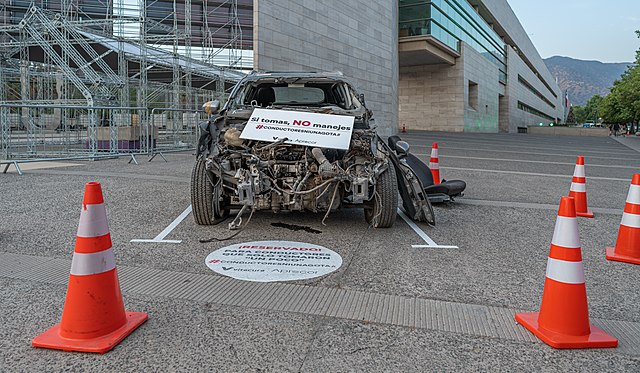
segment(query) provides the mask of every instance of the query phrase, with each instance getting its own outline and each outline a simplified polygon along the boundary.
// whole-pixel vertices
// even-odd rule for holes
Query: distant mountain
[[[554,56],[543,60],[554,77],[557,77],[559,85],[562,90],[568,90],[569,99],[572,104],[584,106],[589,98],[597,94],[603,96],[607,95],[615,80],[620,78],[621,75],[631,63],[604,63],[597,61],[588,61],[575,59],[568,57]]]

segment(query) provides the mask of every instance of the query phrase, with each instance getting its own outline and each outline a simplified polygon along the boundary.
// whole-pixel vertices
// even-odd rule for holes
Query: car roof
[[[343,73],[339,71],[327,72],[321,72],[313,71],[315,72],[305,71],[257,71],[253,70],[248,76],[252,76],[257,78],[264,77],[293,77],[291,78],[300,77],[333,77],[340,78],[344,77]]]
[[[324,79],[332,81],[339,81],[344,82],[354,87],[351,81],[345,77],[340,71],[328,72],[291,71],[253,71],[242,80],[245,82],[250,82],[265,79],[281,79],[285,80],[290,79],[316,79],[320,80]]]

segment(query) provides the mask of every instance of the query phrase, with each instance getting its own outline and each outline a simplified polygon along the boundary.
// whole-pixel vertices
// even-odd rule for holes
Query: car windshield
[[[347,83],[336,81],[309,81],[302,83],[284,83],[271,81],[257,81],[246,85],[234,98],[232,102],[232,107],[239,108],[250,106],[255,107],[288,106],[336,106],[346,110],[351,110],[359,108],[362,106],[357,97]]]
[[[273,88],[275,95],[275,100],[274,104],[320,104],[325,102],[325,95],[322,89],[315,87],[294,87],[289,86],[287,87],[275,87]]]

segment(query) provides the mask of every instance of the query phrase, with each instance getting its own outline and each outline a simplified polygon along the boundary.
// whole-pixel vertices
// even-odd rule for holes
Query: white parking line
[[[164,238],[170,234],[192,211],[192,207],[190,204],[182,213],[161,232],[153,239],[133,239],[129,242],[157,243],[181,243],[183,240],[164,240]]]
[[[434,241],[421,229],[408,217],[403,213],[399,207],[397,211],[402,219],[428,244],[426,245],[410,245],[414,248],[425,248],[448,249],[457,249],[459,246],[443,245],[439,245]]]
[[[576,154],[578,153],[567,154],[559,153],[539,152],[535,152],[519,150],[518,151],[512,150],[485,149],[475,148],[457,147],[453,146],[447,146],[445,150],[461,150],[475,152],[503,153],[523,155],[523,154],[530,155],[539,155],[553,157],[567,157],[575,160]],[[605,159],[620,160],[625,158],[619,156],[617,157],[606,156],[598,155],[597,158],[599,160]],[[431,153],[414,153],[416,156],[420,155],[427,156]],[[430,149],[430,146],[426,146],[427,150]],[[414,147],[418,147],[421,145],[417,145]]]
[[[448,170],[454,170],[473,171],[482,172],[499,173],[520,175],[533,176],[551,177],[566,178],[572,178],[572,175],[550,174],[541,173],[523,172],[518,171],[498,170],[486,169],[466,168],[442,166],[441,165],[440,169]],[[587,179],[592,180],[622,181],[629,182],[629,179],[615,178],[603,177],[591,176],[587,176]]]
[[[445,158],[443,159],[451,158],[473,160],[486,160],[502,162],[530,163],[548,164],[561,165],[565,165],[574,166],[576,162],[556,162],[552,161],[530,160],[514,159],[492,158],[462,156],[444,155],[439,155],[439,158]],[[594,164],[588,163],[587,167],[619,168],[626,169],[639,169],[635,166],[617,165],[610,165]],[[426,156],[429,154],[423,153],[417,153],[413,155],[420,156]]]
[[[504,149],[505,147],[523,149],[528,149],[552,151],[560,150],[567,151],[575,151],[586,155],[589,153],[596,153],[609,155],[634,156],[634,151],[629,148],[623,152],[618,151],[619,146],[605,147],[591,147],[591,149],[601,149],[599,150],[585,150],[584,148],[576,149],[573,147],[566,148],[564,144],[559,144],[555,147],[544,147],[530,146],[531,142],[513,142],[507,143],[503,142],[499,144],[492,140],[478,141],[462,141],[450,138],[436,137],[428,139],[402,136],[404,140],[410,143],[417,142],[428,143],[435,140],[441,144],[450,144],[454,143],[459,144],[464,144],[471,150],[491,150],[487,149],[473,148],[473,145],[499,146],[499,149]],[[440,150],[447,147],[441,145]]]
[[[456,199],[456,203],[466,205],[499,207],[532,209],[558,211],[558,204],[531,203],[528,203],[504,201],[481,200],[465,198],[463,199]],[[615,215],[623,215],[623,209],[599,208],[590,206],[590,210],[597,213]]]

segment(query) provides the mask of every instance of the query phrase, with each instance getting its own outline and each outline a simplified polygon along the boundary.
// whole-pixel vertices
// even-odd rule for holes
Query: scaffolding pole
[[[145,149],[153,149],[155,128],[151,128],[149,120],[154,119],[167,139],[171,138],[175,147],[184,148],[184,139],[192,139],[187,133],[203,101],[224,98],[228,81],[235,82],[242,77],[234,69],[242,63],[242,36],[236,0],[60,0],[56,9],[55,2],[3,2],[0,6],[0,56],[0,104],[15,102],[15,106],[0,106],[0,156],[9,159],[18,146],[20,155],[38,157],[38,152],[77,151],[77,143],[81,137],[85,151],[94,155],[100,152],[119,153],[123,127],[139,127],[148,133],[139,135]],[[114,107],[129,107],[134,100],[137,111],[90,109],[97,106]],[[172,108],[159,112],[159,118],[149,118],[152,108]],[[88,109],[80,111],[70,108],[82,102]],[[8,12],[25,15],[22,20],[7,16]],[[169,4],[174,8],[172,14],[163,10]],[[102,128],[109,125],[108,136]]]

